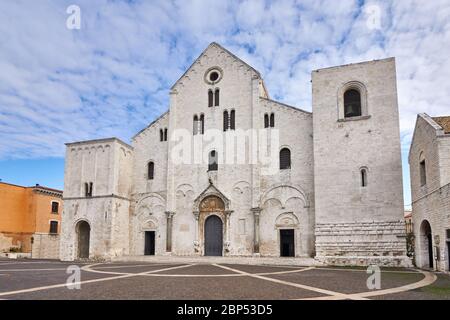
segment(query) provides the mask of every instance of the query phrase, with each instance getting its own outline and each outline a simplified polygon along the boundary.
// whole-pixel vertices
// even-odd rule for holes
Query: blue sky
[[[40,184],[58,188],[63,188],[64,142],[116,136],[126,141],[168,108],[168,89],[211,41],[218,42],[260,71],[273,98],[311,111],[310,70],[336,65],[395,56],[397,60],[398,85],[405,193],[405,205],[410,203],[407,155],[417,112],[425,112],[433,116],[450,114],[450,67],[448,60],[450,49],[450,4],[448,0],[418,1],[414,0],[390,1],[325,0],[287,1],[129,1],[83,0],[33,1],[0,1],[0,179],[6,182],[28,185]],[[81,30],[66,29],[67,8],[71,3],[81,7]]]

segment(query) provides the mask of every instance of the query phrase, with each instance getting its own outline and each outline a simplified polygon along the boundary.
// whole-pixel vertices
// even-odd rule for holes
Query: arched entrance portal
[[[421,257],[421,267],[432,268],[433,268],[433,253],[432,236],[432,232],[431,227],[428,221],[424,220],[421,225],[420,230],[420,243],[421,253],[420,251]]]
[[[205,256],[222,256],[223,248],[223,225],[222,221],[219,217],[215,215],[211,215],[206,219],[205,224],[205,237],[204,241],[205,245]]]
[[[77,230],[78,240],[78,258],[82,259],[86,259],[89,258],[90,233],[90,226],[88,222],[84,221],[79,221],[81,222],[78,222],[76,230]]]
[[[205,197],[199,204],[200,215],[199,220],[201,237],[203,241],[204,256],[223,256],[223,246],[224,230],[227,226],[223,224],[226,220],[225,213],[225,205],[222,199],[214,195]]]

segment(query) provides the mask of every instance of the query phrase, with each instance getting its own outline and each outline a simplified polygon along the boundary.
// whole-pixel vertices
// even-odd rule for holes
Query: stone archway
[[[430,223],[426,220],[423,220],[420,226],[419,235],[419,259],[420,263],[419,267],[426,268],[433,268],[434,264],[433,257],[432,231]]]
[[[223,256],[223,222],[218,216],[213,214],[208,216],[205,220],[204,233],[204,256]]]
[[[198,219],[199,235],[198,239],[202,239],[200,245],[204,255],[223,255],[223,239],[226,238],[227,222],[227,216],[225,212],[225,204],[222,199],[215,195],[211,195],[206,197],[200,202]]]
[[[205,223],[207,218],[212,215],[216,215],[222,221],[223,249],[223,254],[226,255],[230,250],[230,237],[229,233],[230,215],[233,212],[230,209],[230,200],[214,186],[210,179],[209,186],[194,200],[193,207],[193,211],[196,221],[194,248],[197,255],[205,255]]]
[[[87,259],[89,258],[90,250],[89,251],[90,243],[90,233],[91,229],[89,224],[87,221],[81,220],[76,224],[77,244],[77,258],[82,259]]]

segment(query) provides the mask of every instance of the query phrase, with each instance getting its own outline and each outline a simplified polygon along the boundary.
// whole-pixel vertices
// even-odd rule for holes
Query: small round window
[[[204,79],[206,83],[211,84],[215,84],[219,82],[221,80],[222,76],[222,71],[221,69],[217,67],[212,67],[214,68],[211,68],[206,71]]]
[[[215,71],[214,71],[210,73],[209,78],[211,82],[213,82],[217,81],[218,77],[219,79],[219,74]]]

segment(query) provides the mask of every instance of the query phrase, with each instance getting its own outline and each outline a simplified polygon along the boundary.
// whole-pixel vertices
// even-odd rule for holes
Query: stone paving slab
[[[150,277],[141,276],[98,283],[82,284],[81,290],[53,289],[40,292],[35,292],[17,295],[12,298],[17,299],[87,299],[91,300],[98,299],[141,299],[174,300],[178,299],[197,300],[226,299],[235,300],[246,299],[250,300],[275,299],[295,299],[303,297],[317,297],[317,293],[263,281],[246,277],[216,278],[212,279],[208,278],[186,278]]]
[[[322,269],[313,269],[303,272],[278,275],[268,275],[268,277],[316,287],[318,288],[350,294],[371,291],[373,291],[367,287],[367,280],[369,275],[364,272],[354,271],[356,272],[346,271],[341,271]],[[423,279],[423,275],[419,273],[385,273],[381,272],[381,289],[386,289],[401,286],[419,281]]]
[[[69,275],[66,272],[67,266],[77,264],[51,261],[33,261],[29,260],[14,264],[4,264],[0,261],[0,298],[2,299],[174,299],[202,300],[207,299],[269,299],[291,299],[330,298],[346,299],[345,295],[369,291],[366,284],[368,276],[364,268],[301,267],[285,266],[267,266],[244,264],[223,264],[217,265],[202,263],[195,265],[172,263],[125,262],[80,264],[82,281],[81,290],[69,290],[64,286]],[[450,299],[450,276],[438,273],[437,281],[426,287],[388,295],[385,290],[382,296],[370,296],[370,299]],[[381,289],[395,288],[417,283],[424,278],[424,274],[408,269],[382,269],[381,278]],[[22,289],[31,289],[24,293],[2,296],[1,294]],[[103,271],[112,273],[100,273],[91,271]],[[149,275],[137,275],[140,273],[149,273]],[[47,287],[58,284],[58,287]],[[434,277],[427,276],[434,281]]]

